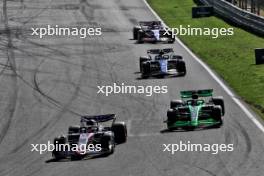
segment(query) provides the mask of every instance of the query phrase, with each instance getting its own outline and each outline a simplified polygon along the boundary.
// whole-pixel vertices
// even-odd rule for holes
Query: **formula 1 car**
[[[90,157],[107,156],[113,153],[115,148],[116,144],[120,144],[126,142],[127,137],[127,133],[126,124],[123,122],[116,122],[115,114],[106,114],[108,115],[86,116],[81,117],[80,126],[69,126],[67,137],[63,135],[58,137],[54,139],[54,145],[56,146],[52,152],[52,155],[55,160],[66,159],[82,159]],[[101,125],[101,123],[108,121],[111,123],[111,126],[107,127]]]
[[[183,76],[186,75],[186,69],[185,62],[182,57],[183,56],[177,55],[176,56],[172,48],[166,48],[164,49],[152,49],[147,51],[148,56],[140,57],[139,60],[139,65],[142,78],[147,78],[151,76],[158,76],[173,75],[171,76],[179,75]]]
[[[225,109],[223,97],[212,97],[213,93],[212,88],[207,90],[201,90],[181,91],[181,96],[182,100],[172,100],[170,104],[170,108],[167,112],[167,120],[164,122],[167,123],[167,128],[170,130],[175,130],[179,129],[188,130],[192,130],[198,127],[203,128],[213,127],[218,128],[222,126],[223,122],[223,117],[225,113]],[[206,97],[211,97],[206,101]]]
[[[175,42],[175,38],[173,37],[172,32],[171,30],[167,29],[162,25],[161,21],[141,21],[137,27],[136,25],[133,29],[133,38],[135,41],[136,39],[138,43],[151,42],[153,43],[160,42],[174,43]]]

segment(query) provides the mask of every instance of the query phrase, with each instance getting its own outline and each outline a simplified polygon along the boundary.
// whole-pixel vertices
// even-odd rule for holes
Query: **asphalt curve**
[[[177,43],[172,45],[136,44],[132,39],[131,28],[140,20],[155,20],[154,16],[141,0],[26,0],[22,1],[8,1],[8,8],[9,26],[12,31],[11,35],[1,30],[0,39],[1,70],[0,75],[1,82],[0,87],[0,176],[74,176],[83,175],[100,176],[104,175],[113,176],[174,176],[178,175],[191,176],[262,176],[264,172],[264,142],[263,134],[248,118],[242,111],[204,69]],[[115,153],[109,157],[93,159],[83,161],[45,162],[51,159],[51,153],[47,152],[41,155],[36,152],[31,152],[31,144],[46,143],[56,136],[66,132],[69,125],[78,124],[80,114],[103,114],[116,112],[118,120],[125,121],[128,125],[129,134],[127,143],[117,146]],[[226,106],[225,124],[222,128],[216,129],[186,132],[160,133],[165,127],[162,122],[165,118],[170,99],[178,97],[180,89],[214,88],[216,95],[224,95]],[[188,74],[184,77],[160,79],[139,80],[138,58],[145,53],[148,48],[172,47],[186,59]],[[76,37],[59,37],[51,36],[41,39],[31,35],[31,26],[45,26],[49,24],[71,27],[80,26],[98,26],[103,28],[103,36],[82,38]],[[115,82],[130,85],[167,85],[169,92],[165,94],[155,94],[149,97],[137,94],[119,94],[107,96],[97,94],[97,85],[111,85]],[[163,144],[179,143],[180,141],[201,144],[234,144],[234,152],[221,152],[216,155],[206,152],[177,152],[173,155],[163,151]]]

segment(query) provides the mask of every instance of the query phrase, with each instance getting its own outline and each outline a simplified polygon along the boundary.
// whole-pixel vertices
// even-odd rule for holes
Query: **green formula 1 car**
[[[180,91],[182,100],[172,100],[170,104],[170,108],[167,112],[167,120],[165,121],[169,130],[175,130],[179,129],[188,130],[192,130],[195,128],[200,127],[198,128],[214,127],[218,128],[222,126],[223,122],[223,117],[225,113],[225,109],[223,97],[212,97],[213,93],[213,89],[208,89],[206,90],[202,90]]]

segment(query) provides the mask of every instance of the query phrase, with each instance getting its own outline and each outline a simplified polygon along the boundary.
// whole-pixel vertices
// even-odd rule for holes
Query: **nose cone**
[[[160,34],[158,29],[153,30],[151,31],[153,32],[156,39],[157,40],[161,39],[160,38]]]
[[[190,112],[191,116],[191,125],[193,126],[197,126],[198,124],[198,118],[200,107],[198,106],[189,106],[190,111],[191,113]]]
[[[167,60],[161,59],[160,61],[159,59],[160,69],[161,67],[161,72],[167,73]]]

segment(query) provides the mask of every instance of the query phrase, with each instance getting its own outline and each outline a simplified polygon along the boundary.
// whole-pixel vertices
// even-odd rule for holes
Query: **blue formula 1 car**
[[[167,76],[165,75],[178,76],[182,76],[186,75],[186,67],[185,62],[182,57],[183,56],[177,55],[175,54],[172,48],[166,48],[164,49],[152,49],[147,51],[147,56],[140,57],[139,61],[139,65],[142,78],[147,78],[151,76],[162,77]]]

